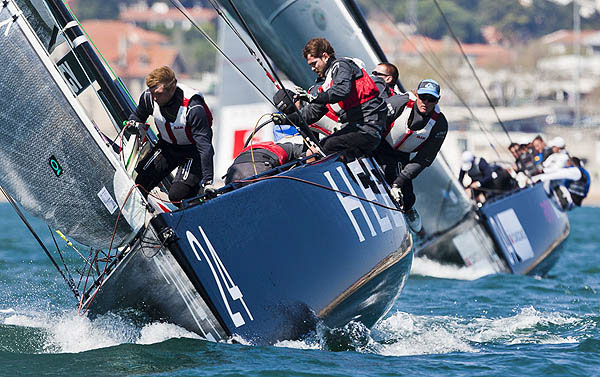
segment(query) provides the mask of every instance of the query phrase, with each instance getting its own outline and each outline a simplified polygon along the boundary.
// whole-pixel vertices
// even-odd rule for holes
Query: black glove
[[[274,124],[279,125],[286,124],[286,119],[284,115],[279,113],[272,113],[271,115],[271,119]]]
[[[215,192],[219,189],[211,182],[213,181],[208,181],[201,184],[201,192],[209,198],[213,198],[217,196],[217,192]]]

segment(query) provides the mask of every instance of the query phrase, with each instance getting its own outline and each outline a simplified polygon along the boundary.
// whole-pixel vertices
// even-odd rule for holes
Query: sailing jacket
[[[212,144],[212,115],[201,94],[195,90],[177,83],[177,88],[172,98],[166,105],[161,107],[153,101],[149,89],[145,90],[141,96],[136,110],[131,114],[130,120],[145,123],[149,116],[153,115],[159,134],[160,140],[164,141],[163,145],[168,145],[183,152],[191,150],[192,158],[195,150],[200,155],[202,170],[202,183],[213,181],[213,162],[214,150]]]
[[[380,97],[384,98],[385,99],[392,96],[396,95],[396,94],[393,88],[388,85],[382,77],[371,75],[372,80],[373,80],[377,87],[380,93]]]
[[[406,178],[413,179],[424,169],[433,163],[446,137],[448,126],[446,118],[436,105],[435,113],[437,118],[432,124],[433,113],[426,115],[419,113],[416,106],[408,105],[413,95],[411,92],[392,96],[385,99],[388,109],[386,130],[384,134],[384,138],[375,152],[376,159],[383,165],[393,163],[401,162],[403,166],[401,172]],[[413,145],[415,149],[407,148],[394,149],[394,145],[398,143],[408,132],[413,139],[408,138],[401,144]],[[391,130],[396,127],[401,131],[390,136]],[[394,135],[401,136],[398,140],[394,139]],[[411,152],[417,153],[410,159]],[[418,134],[425,139],[418,138]]]
[[[494,171],[494,167],[488,163],[484,158],[475,158],[470,169],[468,170],[464,170],[461,168],[458,179],[460,183],[464,186],[463,181],[466,174],[471,178],[472,182],[476,181],[480,183],[482,187],[488,187],[494,178],[493,175]]]
[[[352,124],[369,133],[379,137],[385,126],[386,110],[385,103],[379,96],[378,90],[370,76],[351,59],[347,58],[342,58],[334,60],[330,59],[325,72],[325,79],[318,79],[316,87],[318,94],[315,99],[300,110],[300,114],[309,125],[317,122],[329,113],[338,117],[337,122],[341,124],[340,128]],[[294,122],[298,122],[297,113],[293,113],[289,118]]]
[[[581,167],[577,167],[581,173],[581,177],[577,180],[573,181],[573,180],[565,182],[574,203],[579,206],[581,206],[581,201],[588,195],[591,180],[589,172],[585,169]]]
[[[303,145],[294,143],[277,143],[269,141],[267,142],[263,142],[255,143],[243,149],[235,160],[235,162],[245,162],[249,159],[252,160],[251,153],[267,156],[277,162],[274,166],[282,165],[294,159],[299,158],[303,150]],[[255,161],[257,160],[257,156],[255,156]]]

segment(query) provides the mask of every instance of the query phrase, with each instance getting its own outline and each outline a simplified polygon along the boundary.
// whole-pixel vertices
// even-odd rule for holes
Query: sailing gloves
[[[390,194],[392,198],[396,203],[399,208],[402,208],[403,204],[403,200],[401,191],[401,187],[395,184],[393,184],[390,190]]]
[[[296,96],[296,100],[304,101],[309,103],[313,102],[315,98],[317,98],[318,97],[311,94],[306,90],[300,87],[296,87],[295,90]]]
[[[274,124],[277,125],[281,125],[286,123],[286,119],[284,115],[280,113],[272,113],[271,115],[271,119]]]
[[[390,194],[397,204],[401,207],[404,205],[403,200],[402,192],[401,191],[404,186],[412,180],[400,172],[397,177],[394,181],[390,190]]]

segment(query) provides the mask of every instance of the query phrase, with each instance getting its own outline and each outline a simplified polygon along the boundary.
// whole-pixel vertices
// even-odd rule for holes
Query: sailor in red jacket
[[[379,97],[379,90],[358,59],[342,58],[336,58],[334,49],[325,38],[314,38],[307,43],[303,50],[303,54],[311,68],[317,74],[318,94],[312,94],[298,87],[296,98],[308,102],[299,112],[305,122],[310,125],[315,123],[325,116],[336,116],[341,128],[321,141],[323,151],[327,154],[341,152],[349,160],[369,154],[378,146],[386,122],[387,109],[383,99]],[[293,123],[298,124],[300,120],[298,112],[287,115]]]
[[[240,153],[234,160],[231,166],[229,167],[225,177],[225,185],[235,181],[239,181],[285,164],[295,159],[300,158],[305,151],[304,143],[300,142],[287,141],[283,140],[276,143],[271,141],[254,143],[243,149]]]

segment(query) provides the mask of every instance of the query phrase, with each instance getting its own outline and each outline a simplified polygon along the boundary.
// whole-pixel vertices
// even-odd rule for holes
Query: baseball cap
[[[565,148],[565,142],[563,138],[559,136],[557,136],[550,140],[548,144],[549,147],[556,147],[561,148],[559,149]]]
[[[440,86],[435,80],[431,79],[425,79],[420,82],[417,88],[417,94],[428,94],[432,95],[437,98],[441,97],[440,96]]]
[[[473,161],[475,157],[472,152],[468,151],[464,151],[462,154],[462,170],[467,171],[471,169]]]

